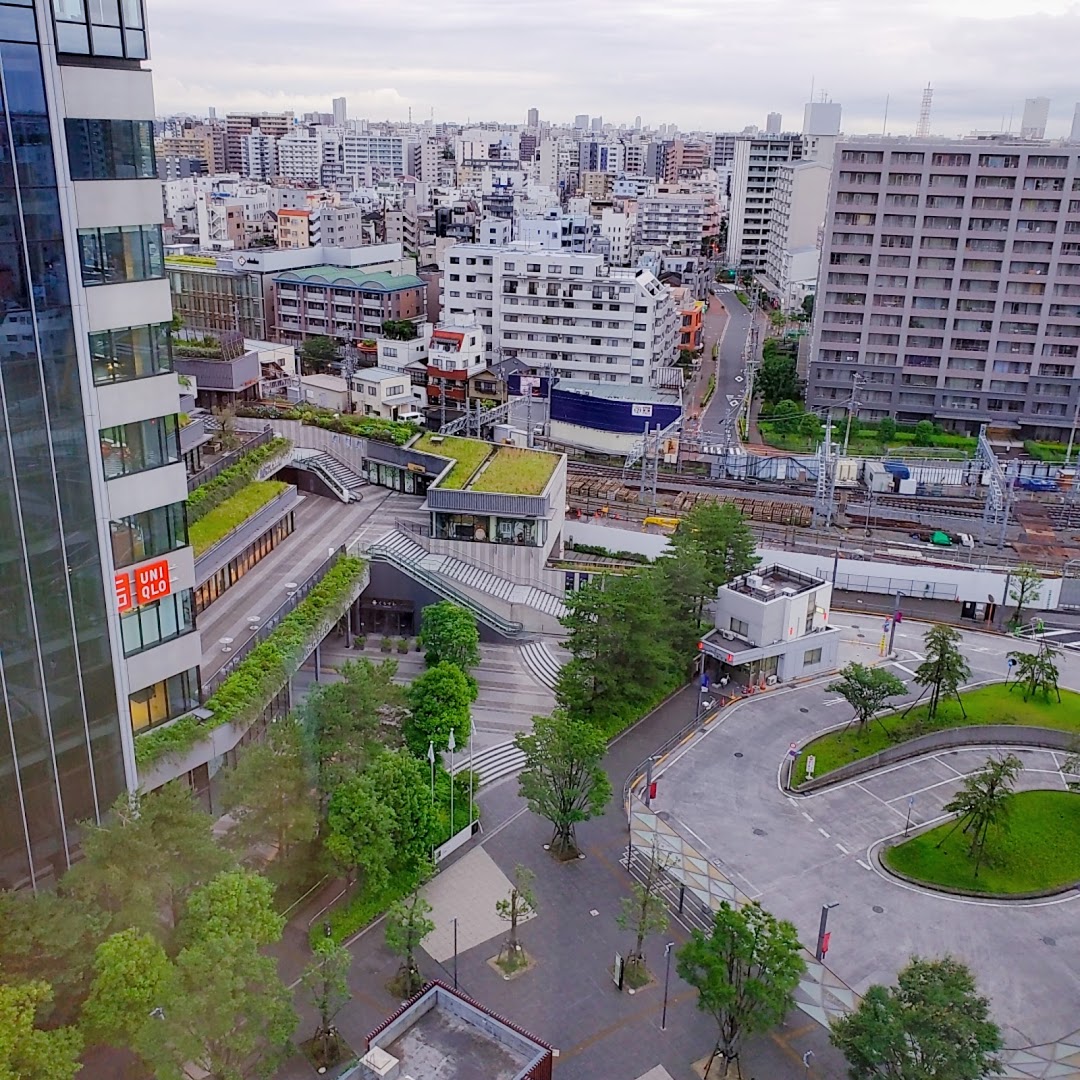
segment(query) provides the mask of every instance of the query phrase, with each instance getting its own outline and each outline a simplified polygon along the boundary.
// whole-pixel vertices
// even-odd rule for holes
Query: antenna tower
[[[932,86],[928,83],[927,87],[923,91],[918,123],[916,129],[916,137],[921,138],[929,137],[930,133],[930,122],[933,94]]]

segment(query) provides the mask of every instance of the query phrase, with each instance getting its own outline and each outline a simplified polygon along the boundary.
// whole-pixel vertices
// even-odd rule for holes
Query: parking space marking
[[[813,819],[811,815],[805,811],[801,811],[802,815],[807,821],[812,823]]]
[[[846,856],[850,854],[850,852],[843,845],[838,842],[834,845]]]
[[[818,830],[824,838],[829,839],[831,835],[824,829],[818,826]]]

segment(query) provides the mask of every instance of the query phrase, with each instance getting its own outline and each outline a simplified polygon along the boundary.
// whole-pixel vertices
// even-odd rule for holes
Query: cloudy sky
[[[924,85],[934,84],[933,132],[942,136],[1018,125],[1024,98],[1041,95],[1052,99],[1048,136],[1067,134],[1075,101],[1079,100],[1080,3],[1071,0],[644,0],[234,0],[147,0],[158,111],[205,114],[206,109],[329,111],[332,96],[346,95],[350,116],[397,120],[428,118],[433,108],[436,120],[523,122],[527,108],[537,106],[543,118],[562,123],[585,111],[613,122],[678,123],[683,129],[738,130],[775,110],[784,113],[785,127],[797,128],[812,84],[844,106],[844,128],[848,133],[881,131],[889,96],[887,127],[892,134],[912,134]]]

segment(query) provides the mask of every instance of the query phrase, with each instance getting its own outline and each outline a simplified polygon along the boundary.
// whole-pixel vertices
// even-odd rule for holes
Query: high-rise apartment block
[[[890,415],[906,423],[930,418],[953,430],[974,433],[983,422],[1025,438],[1066,440],[1080,400],[1080,150],[1005,139],[954,141],[854,139],[839,145],[827,213],[807,397],[813,407],[848,400],[858,375],[860,412],[871,417]]]
[[[679,314],[670,292],[649,270],[627,270],[610,267],[602,256],[545,250],[522,245],[497,248],[476,244],[458,244],[448,250],[442,284],[442,305],[447,317],[473,314],[486,336],[485,347],[490,360],[516,358],[533,368],[549,368],[556,376],[601,382],[651,385],[657,372],[673,362],[677,352]]]
[[[698,183],[690,182],[685,184],[660,184],[638,200],[638,226],[640,243],[645,246],[659,245],[685,254],[697,254],[705,237],[715,236],[719,233],[720,209],[714,187]]]
[[[244,172],[244,150],[245,140],[253,134],[260,134],[276,140],[287,134],[293,126],[294,115],[291,111],[279,114],[263,113],[257,114],[243,113],[227,114],[225,124],[224,149],[224,172]]]
[[[0,185],[6,223],[0,260],[4,331],[0,336],[0,408],[3,451],[0,455],[0,710],[6,735],[0,742],[0,888],[49,886],[73,861],[77,822],[100,820],[120,792],[137,784],[132,731],[197,705],[200,643],[194,628],[194,564],[185,522],[186,472],[181,455],[178,382],[172,366],[168,332],[171,311],[163,261],[161,185],[155,174],[152,77],[140,64],[147,56],[145,11],[139,0],[108,8],[40,1],[0,6],[0,115],[5,145]]]
[[[755,273],[765,270],[773,191],[780,167],[803,157],[803,143],[800,135],[759,136],[741,136],[735,140],[726,258],[729,265]]]
[[[332,106],[333,122],[335,127],[344,127],[347,120],[347,99],[343,96],[332,99]]]

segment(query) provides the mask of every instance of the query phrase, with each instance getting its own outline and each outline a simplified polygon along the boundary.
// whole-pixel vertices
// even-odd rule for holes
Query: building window
[[[130,717],[133,731],[137,733],[172,719],[197,707],[199,703],[199,680],[197,668],[192,668],[130,694],[129,699]]]
[[[137,281],[164,277],[161,225],[137,225],[132,226],[112,226],[78,230],[78,238],[83,285],[90,286]]]
[[[822,648],[808,650],[804,653],[803,662],[803,667],[813,666],[820,663],[822,658]]]
[[[112,330],[89,335],[89,340],[95,386],[128,381],[172,371],[172,359],[168,324],[163,323]]]
[[[192,590],[188,589],[178,594],[172,594],[132,611],[121,617],[121,631],[125,658],[129,657],[168,641],[175,639],[194,630],[194,607]]]
[[[65,125],[70,171],[73,180],[151,179],[157,177],[153,138],[153,122],[148,120],[103,120],[66,118]]]
[[[804,626],[804,633],[809,633],[813,630],[815,610],[813,604],[808,608]]]
[[[747,622],[733,617],[729,619],[729,629],[738,636],[746,638],[749,634],[749,626]]]
[[[81,0],[53,0],[53,13],[56,26],[57,48],[59,52],[108,57],[119,57],[139,60],[148,58],[144,14],[141,0]]]
[[[164,555],[187,545],[188,537],[184,503],[173,503],[110,522],[113,556],[115,567],[120,568],[157,556]]]
[[[106,478],[111,479],[178,462],[180,458],[177,415],[170,415],[100,430],[99,434],[102,459]]]

